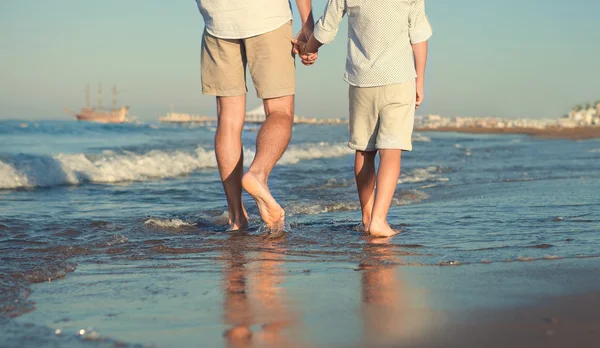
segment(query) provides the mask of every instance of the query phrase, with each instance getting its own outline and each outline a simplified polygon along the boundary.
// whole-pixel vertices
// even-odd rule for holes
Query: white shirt
[[[246,38],[262,34],[276,29],[292,19],[291,5],[289,0],[196,0],[200,11],[204,19],[207,32],[216,37],[227,39],[239,39]]]
[[[315,24],[314,35],[317,40],[323,44],[330,43],[334,39],[343,16],[348,14],[348,42],[345,79],[349,84],[360,87],[370,87],[409,82],[416,77],[413,52],[411,44],[427,41],[432,36],[432,30],[424,9],[424,0],[329,0],[323,16]]]

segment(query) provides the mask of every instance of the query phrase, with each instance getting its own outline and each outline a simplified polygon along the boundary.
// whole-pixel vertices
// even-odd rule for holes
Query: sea
[[[45,323],[23,324],[14,319],[32,314],[44,303],[31,300],[35,293],[75,276],[79,270],[121,269],[122,284],[135,280],[133,269],[155,276],[158,285],[169,275],[199,269],[220,279],[224,261],[234,268],[268,255],[283,272],[302,269],[304,263],[327,265],[349,264],[361,268],[372,245],[364,234],[356,230],[361,218],[353,174],[353,152],[347,147],[348,133],[346,125],[294,125],[292,141],[268,181],[274,196],[286,211],[285,234],[272,235],[262,224],[254,201],[244,193],[244,201],[250,216],[250,227],[244,232],[228,232],[226,206],[213,149],[215,125],[185,125],[147,123],[113,125],[61,121],[0,121],[0,337],[9,337],[15,346],[42,343],[77,346],[86,342],[73,336],[95,340],[94,331],[74,331],[71,336],[63,335]],[[388,221],[403,232],[391,238],[387,247],[395,257],[384,261],[400,267],[462,267],[473,264],[552,262],[557,259],[599,258],[600,254],[600,140],[578,141],[534,138],[527,135],[418,132],[413,135],[413,151],[403,153],[401,173]],[[253,159],[258,125],[246,125],[243,134],[245,168]],[[157,290],[173,296],[185,296],[175,283]],[[150,273],[162,268],[169,272]]]

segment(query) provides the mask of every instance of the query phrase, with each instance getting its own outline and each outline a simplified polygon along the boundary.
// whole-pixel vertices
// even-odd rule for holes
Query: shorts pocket
[[[384,86],[384,99],[387,104],[394,104],[407,105],[413,102],[416,97],[416,90],[415,81],[409,82]]]

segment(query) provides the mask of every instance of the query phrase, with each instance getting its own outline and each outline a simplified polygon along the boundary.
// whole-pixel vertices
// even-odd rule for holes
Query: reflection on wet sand
[[[432,313],[415,302],[417,299],[416,295],[401,278],[398,266],[401,260],[395,255],[393,245],[389,243],[391,238],[384,239],[380,238],[365,237],[366,241],[364,248],[364,254],[359,267],[362,271],[361,285],[362,289],[362,303],[361,310],[363,322],[363,339],[366,345],[386,345],[404,343],[409,340],[419,339],[431,325]]]
[[[224,337],[229,347],[278,346],[292,346],[296,345],[290,338],[288,330],[292,328],[296,322],[292,312],[288,307],[285,290],[281,285],[284,280],[285,272],[283,268],[285,247],[283,241],[261,241],[262,246],[255,248],[253,237],[246,235],[237,235],[229,241],[224,252],[223,286],[224,296],[224,321],[230,328],[224,332]]]

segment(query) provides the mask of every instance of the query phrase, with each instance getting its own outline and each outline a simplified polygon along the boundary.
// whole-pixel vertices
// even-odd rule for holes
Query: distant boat
[[[128,112],[129,108],[128,106],[122,107],[117,107],[117,97],[116,99],[117,92],[116,87],[113,87],[113,107],[109,110],[104,110],[102,106],[102,87],[99,85],[98,94],[98,106],[94,108],[90,107],[90,95],[89,86],[86,86],[86,107],[82,108],[79,113],[74,113],[75,118],[80,121],[103,123],[123,123],[128,121]],[[72,113],[68,108],[67,107],[67,112]]]

